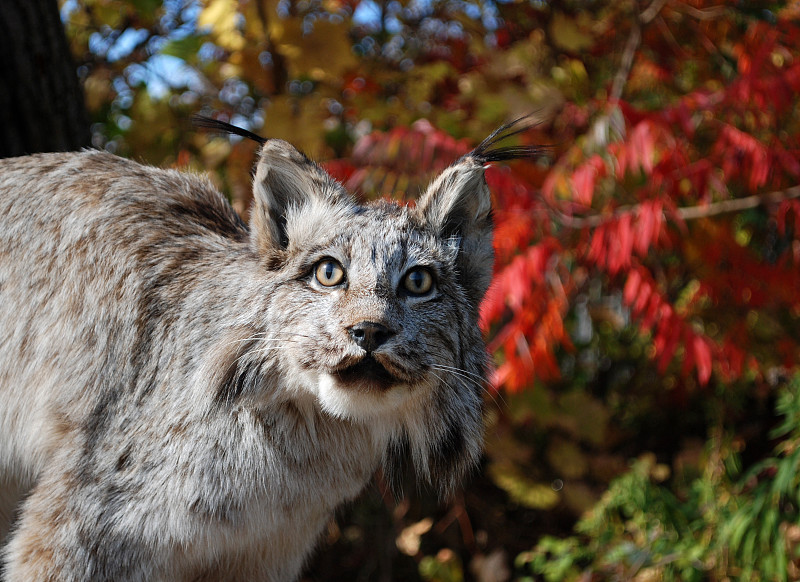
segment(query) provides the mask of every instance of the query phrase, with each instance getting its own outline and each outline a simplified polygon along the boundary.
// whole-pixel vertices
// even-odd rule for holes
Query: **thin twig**
[[[636,51],[637,51],[641,42],[642,35],[640,19],[637,17],[633,23],[632,28],[625,45],[619,67],[614,77],[610,94],[609,101],[612,105],[616,105],[621,97],[631,71]]]
[[[620,63],[620,67],[615,74],[609,99],[610,104],[615,104],[619,101],[630,74],[633,64],[636,52],[641,44],[642,36],[642,27],[650,23],[657,17],[667,0],[653,0],[647,8],[643,11],[634,19],[630,34],[625,45]],[[634,0],[635,7],[638,3]]]
[[[703,205],[676,208],[670,215],[685,221],[711,217],[755,208],[761,205],[775,204],[788,200],[800,198],[800,186],[795,186],[786,189],[764,193],[742,198],[731,199]],[[636,205],[620,206],[612,213],[594,215],[582,217],[573,217],[558,211],[553,212],[559,222],[566,227],[574,229],[593,228],[616,219],[623,215],[634,211]]]
[[[639,16],[639,20],[642,25],[646,25],[656,18],[668,0],[654,0]]]
[[[724,5],[717,6],[704,9],[699,9],[682,2],[676,2],[675,9],[680,12],[683,12],[698,20],[705,21],[713,20],[721,18],[729,9],[729,7]]]
[[[753,208],[762,205],[779,203],[785,200],[800,198],[800,186],[795,186],[784,190],[775,191],[751,196],[743,198],[739,198],[722,201],[703,206],[684,207],[676,209],[676,215],[685,220],[690,220],[714,216],[726,213],[735,212]]]

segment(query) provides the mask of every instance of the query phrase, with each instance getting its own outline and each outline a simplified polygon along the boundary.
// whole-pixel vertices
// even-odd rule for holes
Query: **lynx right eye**
[[[328,287],[335,286],[343,282],[345,274],[342,266],[336,261],[332,259],[324,259],[317,264],[315,271],[315,279],[322,285]]]
[[[428,269],[422,268],[414,268],[406,274],[402,282],[404,290],[412,296],[420,296],[428,294],[433,289],[434,281],[432,274]]]

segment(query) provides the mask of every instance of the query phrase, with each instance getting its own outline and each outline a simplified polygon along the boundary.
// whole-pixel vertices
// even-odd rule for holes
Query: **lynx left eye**
[[[336,261],[332,259],[325,259],[319,262],[315,270],[315,278],[321,285],[329,287],[340,284],[344,279],[345,274],[342,266]]]
[[[430,292],[433,287],[433,277],[429,270],[422,268],[415,268],[408,272],[405,276],[402,283],[403,289],[410,294],[417,296],[424,295]]]

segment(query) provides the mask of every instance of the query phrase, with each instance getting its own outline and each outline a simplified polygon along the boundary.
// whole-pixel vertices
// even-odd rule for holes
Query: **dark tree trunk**
[[[0,157],[8,157],[37,152],[74,150],[90,145],[89,123],[82,92],[71,56],[56,0],[0,0]]]

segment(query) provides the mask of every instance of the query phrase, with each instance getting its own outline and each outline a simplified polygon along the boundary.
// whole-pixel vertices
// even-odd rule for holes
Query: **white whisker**
[[[497,398],[499,398],[501,403],[507,407],[507,403],[499,392],[492,392],[488,386],[488,381],[480,375],[455,367],[439,364],[432,364],[431,367],[454,375],[480,388],[482,392],[489,396],[497,407],[498,405]],[[434,375],[441,379],[438,375]]]

